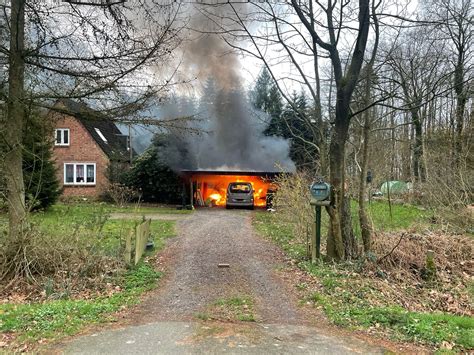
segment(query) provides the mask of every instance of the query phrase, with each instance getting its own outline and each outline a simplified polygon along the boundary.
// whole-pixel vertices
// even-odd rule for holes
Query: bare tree
[[[26,220],[25,191],[23,178],[22,161],[22,135],[25,122],[24,103],[24,84],[25,62],[24,56],[25,48],[25,10],[26,0],[21,0],[17,1],[11,0],[10,33],[10,44],[8,60],[9,67],[8,74],[8,83],[7,110],[4,135],[6,149],[4,159],[6,185],[9,216],[9,235],[11,240],[17,240],[23,231]]]
[[[410,113],[414,132],[413,155],[413,173],[415,181],[422,182],[426,181],[426,167],[424,159],[424,124],[427,113],[425,109],[428,102],[434,98],[442,88],[443,82],[447,79],[447,75],[443,73],[443,65],[444,60],[443,53],[430,37],[430,28],[419,28],[412,31],[404,36],[400,37],[399,44],[388,54],[389,58],[388,63],[395,74],[391,79],[396,82],[401,92],[400,97],[406,110]]]
[[[362,160],[360,169],[359,188],[358,198],[359,208],[359,220],[364,251],[366,253],[371,252],[372,236],[372,229],[367,212],[366,207],[368,169],[370,156],[369,153],[371,129],[375,118],[370,114],[374,112],[375,107],[371,110],[368,108],[374,105],[374,96],[372,92],[374,84],[373,82],[375,77],[374,66],[377,55],[380,37],[380,32],[379,23],[376,14],[377,6],[380,6],[380,2],[377,4],[372,4],[372,17],[374,26],[375,38],[370,59],[364,69],[363,85],[362,116],[363,123],[362,134]]]
[[[435,21],[439,21],[438,29],[448,38],[448,45],[452,52],[453,59],[451,61],[453,68],[453,85],[456,97],[456,109],[455,113],[456,121],[454,145],[455,147],[455,163],[459,166],[463,153],[463,139],[465,115],[469,92],[468,82],[472,77],[472,62],[470,59],[473,53],[472,48],[474,36],[474,27],[473,23],[474,11],[474,6],[471,0],[436,0],[431,2],[427,9],[430,16],[433,16]],[[441,39],[446,43],[446,38]]]
[[[198,6],[198,10],[208,19],[211,25],[207,24],[204,28],[192,28],[196,31],[217,34],[231,47],[261,61],[268,71],[280,94],[287,105],[298,117],[300,126],[304,126],[306,131],[302,134],[301,130],[295,130],[287,117],[282,117],[286,129],[293,139],[305,146],[310,147],[318,152],[318,165],[315,170],[322,172],[327,172],[326,147],[326,134],[321,97],[320,56],[316,43],[308,40],[308,35],[303,26],[298,20],[294,21],[289,19],[296,14],[290,5],[279,5],[268,2],[256,2],[243,5],[231,3],[226,4]],[[308,95],[312,106],[310,110],[300,110],[292,96],[294,85],[303,87]],[[253,33],[255,23],[263,24],[258,29],[267,29],[262,32]],[[278,73],[282,66],[291,67],[282,74]],[[250,42],[250,46],[245,45],[246,41]],[[308,135],[316,139],[308,139]],[[286,73],[291,70],[292,74]]]
[[[339,4],[339,10],[337,1],[329,1],[326,7],[322,7],[326,17],[329,41],[324,41],[313,27],[313,13],[310,6],[302,6],[297,0],[292,0],[292,5],[301,21],[305,26],[313,39],[322,49],[327,51],[332,64],[336,88],[335,122],[329,150],[330,162],[330,181],[333,188],[333,204],[327,208],[330,218],[330,229],[328,238],[327,249],[328,256],[338,259],[345,258],[344,240],[353,237],[347,234],[346,223],[351,221],[344,217],[345,191],[344,187],[345,179],[345,146],[347,141],[351,115],[350,109],[351,99],[358,80],[364,59],[370,25],[370,2],[366,0],[358,0],[358,23],[355,41],[352,52],[349,56],[349,65],[344,69],[343,64],[338,46],[341,32],[345,25],[342,21],[336,20],[343,17],[344,10],[348,8],[349,3]]]
[[[158,79],[160,64],[179,43],[179,28],[172,27],[179,10],[179,5],[158,6],[147,1],[140,1],[130,6],[85,7],[66,4],[50,4],[20,0],[11,0],[9,5],[1,5],[1,22],[8,34],[0,43],[0,59],[7,65],[1,69],[8,71],[8,90],[5,94],[6,111],[3,117],[5,129],[2,136],[4,175],[6,182],[6,197],[9,214],[9,239],[13,246],[20,243],[27,221],[22,164],[22,146],[26,109],[30,105],[52,107],[56,99],[64,97],[102,101],[118,116],[116,99],[122,101],[122,113],[129,114],[145,106],[146,102],[169,84],[173,74],[168,74],[164,80]]]

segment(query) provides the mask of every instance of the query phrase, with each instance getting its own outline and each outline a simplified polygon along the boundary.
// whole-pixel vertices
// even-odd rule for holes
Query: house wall
[[[53,154],[57,167],[57,175],[63,190],[63,197],[79,196],[97,198],[105,191],[108,183],[106,176],[106,171],[109,161],[107,156],[78,120],[71,116],[57,113],[53,113],[53,117],[55,124],[55,128],[68,128],[70,131],[70,142],[69,146],[54,146],[53,150]],[[64,163],[96,163],[96,185],[64,185]]]

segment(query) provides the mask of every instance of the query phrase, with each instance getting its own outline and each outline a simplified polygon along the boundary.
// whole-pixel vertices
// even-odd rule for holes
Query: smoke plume
[[[201,33],[205,33],[189,41],[184,52],[184,65],[186,72],[198,78],[203,87],[200,102],[197,110],[201,119],[190,128],[206,133],[198,135],[175,136],[168,144],[168,150],[165,154],[168,158],[170,164],[176,169],[193,169],[271,171],[295,171],[295,166],[289,157],[289,142],[283,138],[265,136],[263,133],[270,121],[267,115],[252,108],[242,84],[241,63],[236,53],[232,51],[222,38],[212,33],[216,31],[214,23],[200,13],[196,13],[192,16],[191,27]],[[222,15],[220,7],[212,8],[214,16]]]

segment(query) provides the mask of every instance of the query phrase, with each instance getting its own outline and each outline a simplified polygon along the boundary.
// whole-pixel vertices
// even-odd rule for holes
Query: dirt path
[[[231,210],[197,210],[178,221],[178,237],[172,240],[159,259],[165,269],[165,278],[158,289],[152,293],[126,317],[121,328],[77,338],[60,350],[69,353],[222,353],[347,353],[351,352],[370,353],[383,353],[382,349],[355,338],[332,334],[323,331],[299,304],[291,285],[281,279],[277,271],[285,266],[285,257],[277,247],[255,234],[251,222],[252,211]],[[217,300],[227,300],[238,297],[253,300],[253,307],[249,310],[255,317],[256,322],[227,321],[221,314],[213,315]],[[211,316],[211,321],[202,321],[202,314]],[[220,268],[217,264],[229,264],[229,268]]]

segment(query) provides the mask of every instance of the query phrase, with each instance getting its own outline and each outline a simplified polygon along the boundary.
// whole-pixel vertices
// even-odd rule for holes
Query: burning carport
[[[189,185],[190,200],[193,206],[226,206],[226,194],[229,183],[234,182],[248,182],[252,184],[254,192],[254,205],[258,207],[265,207],[268,190],[272,188],[272,184],[276,177],[282,174],[288,174],[283,172],[247,171],[215,170],[181,170],[181,175],[185,183]]]

